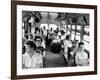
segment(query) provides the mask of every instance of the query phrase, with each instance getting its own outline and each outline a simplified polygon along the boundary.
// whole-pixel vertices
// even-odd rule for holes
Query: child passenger
[[[23,54],[22,59],[22,68],[28,69],[35,68],[42,68],[43,66],[43,62],[41,54],[37,53],[36,53],[35,49],[36,51],[36,46],[34,42],[32,41],[27,41],[25,44],[25,54]]]

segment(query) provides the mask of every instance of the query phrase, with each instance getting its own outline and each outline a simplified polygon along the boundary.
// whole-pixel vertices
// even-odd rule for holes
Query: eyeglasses
[[[41,42],[41,40],[36,40],[37,42]]]

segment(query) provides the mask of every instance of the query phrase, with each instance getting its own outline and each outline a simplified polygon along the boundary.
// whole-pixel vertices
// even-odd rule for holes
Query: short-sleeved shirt
[[[41,54],[37,53],[33,54],[33,56],[31,58],[30,55],[28,53],[24,53],[26,54],[23,54],[23,58],[21,59],[23,59],[22,63],[24,64],[26,68],[36,68],[41,67],[37,64],[42,63],[43,63]]]
[[[88,54],[84,51],[80,53],[80,52],[77,52],[75,56],[77,56],[78,59],[80,64],[79,65],[85,66],[84,65],[87,65],[87,63],[84,63],[87,62],[88,59]],[[85,61],[85,62],[82,61]],[[78,63],[77,64],[78,64]]]

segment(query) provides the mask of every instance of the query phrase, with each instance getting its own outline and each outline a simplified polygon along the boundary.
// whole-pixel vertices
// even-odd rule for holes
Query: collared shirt
[[[88,54],[84,51],[80,52],[77,52],[75,57],[76,59],[75,60],[77,65],[80,66],[85,66],[89,64]]]
[[[43,63],[41,54],[37,53],[33,54],[33,56],[31,58],[30,55],[28,53],[24,53],[26,54],[23,54],[23,59],[22,63],[25,65],[25,68],[40,68],[40,64],[39,66],[40,62],[42,64]]]

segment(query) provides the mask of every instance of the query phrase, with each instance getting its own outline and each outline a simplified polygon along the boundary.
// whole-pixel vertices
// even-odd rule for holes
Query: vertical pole
[[[77,29],[77,25],[75,25],[75,38],[74,38],[76,41],[76,35]]]
[[[66,24],[66,34],[68,31],[68,24]]]
[[[80,36],[80,41],[83,41],[84,29],[84,25],[81,25],[81,29]]]
[[[71,38],[72,30],[72,24],[71,26],[70,34],[70,38]]]

